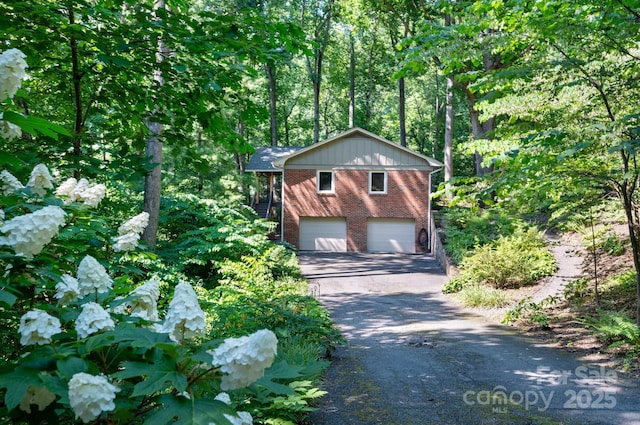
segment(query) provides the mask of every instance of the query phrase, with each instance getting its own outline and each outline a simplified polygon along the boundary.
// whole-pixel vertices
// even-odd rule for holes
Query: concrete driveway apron
[[[310,418],[314,425],[369,424],[401,425],[430,424],[640,424],[640,390],[638,382],[597,364],[584,363],[571,354],[554,349],[520,335],[507,327],[488,322],[482,317],[466,312],[440,292],[447,278],[433,259],[424,255],[302,252],[299,256],[303,273],[309,280],[311,290],[328,310],[349,343],[336,350],[333,362],[326,375],[324,389],[329,391]]]

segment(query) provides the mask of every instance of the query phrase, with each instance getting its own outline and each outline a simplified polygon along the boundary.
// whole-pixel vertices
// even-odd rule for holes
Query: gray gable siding
[[[286,169],[323,168],[337,168],[400,169],[429,170],[434,169],[427,158],[417,155],[398,146],[356,133],[349,136],[337,139],[323,145],[300,153],[287,160]]]

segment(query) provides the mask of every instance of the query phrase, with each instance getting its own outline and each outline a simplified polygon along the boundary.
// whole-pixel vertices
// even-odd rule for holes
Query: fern
[[[592,328],[597,332],[613,343],[622,343],[626,342],[634,344],[640,343],[640,328],[629,318],[625,315],[621,313],[605,311],[600,310],[598,317],[584,319],[578,322]]]

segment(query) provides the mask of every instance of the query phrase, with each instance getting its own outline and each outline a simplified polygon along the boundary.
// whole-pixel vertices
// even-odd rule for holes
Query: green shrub
[[[445,293],[456,293],[460,291],[469,283],[468,279],[460,276],[457,276],[446,283],[443,287],[442,292]]]
[[[504,292],[499,290],[482,285],[474,284],[476,285],[465,286],[459,291],[458,296],[464,306],[470,307],[489,308],[500,308],[508,305],[509,300]]]
[[[507,324],[511,324],[523,319],[527,319],[532,322],[536,323],[542,328],[549,328],[548,314],[543,310],[557,302],[557,297],[549,296],[537,303],[532,301],[531,297],[527,297],[522,299],[514,306],[507,311],[503,320],[502,323]]]
[[[557,267],[553,255],[546,247],[545,241],[535,229],[531,228],[525,231],[519,231],[510,236],[501,237],[492,244],[478,247],[470,257],[465,258],[460,267],[462,277],[468,281],[487,284],[495,288],[516,288],[534,283],[539,279],[553,274]]]
[[[587,296],[591,292],[588,286],[589,278],[580,278],[568,282],[563,291],[564,297],[569,300],[574,300],[581,299]]]
[[[523,222],[493,210],[478,210],[459,207],[445,209],[445,251],[455,264],[459,264],[478,247],[491,243],[501,237],[513,233],[515,229],[522,226]]]

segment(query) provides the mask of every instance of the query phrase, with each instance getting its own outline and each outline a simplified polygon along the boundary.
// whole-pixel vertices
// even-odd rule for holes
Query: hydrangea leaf
[[[26,393],[27,389],[30,385],[42,385],[42,382],[39,378],[39,371],[34,369],[17,366],[12,372],[0,375],[0,388],[6,388],[4,400],[8,410],[11,410],[20,404]]]
[[[159,409],[145,420],[144,425],[164,425],[168,423],[179,423],[183,425],[208,425],[212,423],[219,425],[234,425],[224,415],[235,415],[236,413],[231,407],[222,402],[215,400],[192,400],[186,397],[167,394],[162,396],[159,400],[163,407]]]
[[[167,389],[167,383],[169,383],[179,392],[185,391],[187,387],[187,378],[179,369],[174,359],[162,355],[162,351],[156,350],[153,361],[149,363],[137,362],[130,361],[122,363],[123,370],[113,374],[112,377],[124,379],[141,376],[146,378],[134,386],[132,397],[144,395],[150,395]]]
[[[70,357],[57,361],[57,368],[59,373],[65,378],[69,379],[75,374],[79,372],[88,372],[89,368],[85,360],[77,357]]]
[[[4,289],[0,289],[0,302],[2,302],[6,304],[10,307],[12,307],[18,298],[13,294]]]

